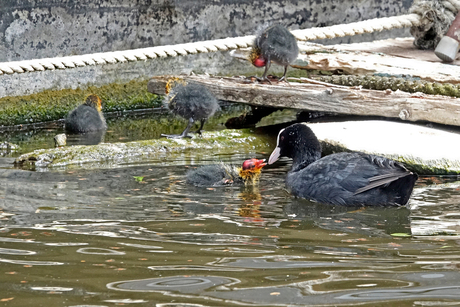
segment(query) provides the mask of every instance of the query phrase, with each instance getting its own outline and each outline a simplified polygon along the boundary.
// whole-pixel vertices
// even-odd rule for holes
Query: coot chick
[[[286,28],[279,24],[275,24],[264,29],[261,33],[257,35],[250,55],[250,59],[253,65],[257,67],[265,67],[265,70],[261,80],[267,80],[267,74],[272,61],[280,65],[284,66],[284,75],[278,80],[281,81],[285,79],[288,66],[297,58],[299,51],[296,39]]]
[[[207,88],[199,84],[193,83],[187,83],[183,80],[174,78],[169,80],[166,86],[166,101],[170,110],[175,114],[180,116],[188,120],[188,124],[184,131],[179,135],[172,135],[162,134],[162,136],[170,138],[179,138],[190,137],[188,134],[195,121],[200,121],[200,128],[195,133],[201,134],[204,124],[208,118],[212,116],[219,108],[218,100],[213,95]]]
[[[186,175],[186,183],[201,187],[232,185],[242,185],[255,184],[258,180],[260,176],[262,167],[266,165],[265,160],[250,159],[243,162],[242,167],[237,167],[223,163],[214,165],[206,165],[193,170],[188,171]]]
[[[401,163],[379,156],[356,152],[345,152],[333,154],[321,158],[321,145],[311,129],[304,124],[294,124],[280,131],[277,140],[277,146],[270,156],[268,164],[274,163],[282,155],[293,159],[292,169],[287,173],[286,186],[293,195],[326,204],[350,206],[401,206],[407,204],[418,176],[405,168]]]
[[[65,121],[65,128],[68,132],[79,133],[84,133],[102,130],[105,130],[107,127],[105,119],[102,113],[102,109],[101,100],[97,95],[92,94],[87,97],[85,103],[77,107],[69,113]]]

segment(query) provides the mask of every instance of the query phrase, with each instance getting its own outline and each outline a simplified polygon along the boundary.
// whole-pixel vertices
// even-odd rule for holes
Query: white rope
[[[398,16],[373,19],[364,21],[321,28],[313,28],[302,30],[295,30],[291,33],[299,40],[304,41],[320,39],[329,39],[337,37],[351,36],[366,33],[370,33],[378,31],[387,30],[398,28],[409,27],[418,25],[420,22],[420,16],[417,14],[409,14]]]
[[[82,67],[89,65],[99,65],[120,63],[138,61],[143,61],[160,57],[172,57],[191,54],[214,52],[248,47],[252,46],[255,36],[238,37],[174,45],[160,46],[130,50],[54,58],[48,58],[0,63],[0,75],[9,74]],[[414,26],[420,24],[420,16],[417,14],[406,15],[368,20],[349,24],[326,27],[292,31],[293,35],[299,40],[304,41],[347,36],[391,29]]]

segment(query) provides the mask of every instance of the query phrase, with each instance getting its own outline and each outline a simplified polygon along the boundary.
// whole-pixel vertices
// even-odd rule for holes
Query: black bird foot
[[[198,131],[193,131],[189,133],[198,134],[200,136],[202,136],[202,131],[200,130],[196,130]]]
[[[161,134],[161,137],[165,137],[169,139],[173,139],[188,138],[192,138],[192,136],[180,134],[181,135],[175,135]]]

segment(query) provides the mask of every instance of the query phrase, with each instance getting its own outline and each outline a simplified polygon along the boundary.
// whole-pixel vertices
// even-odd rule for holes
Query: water
[[[169,159],[122,166],[114,169],[78,169],[41,172],[32,172],[9,168],[9,158],[2,160],[0,174],[0,301],[6,306],[247,306],[352,306],[456,306],[460,304],[460,208],[459,183],[453,178],[429,177],[419,179],[409,208],[346,208],[327,206],[292,198],[284,189],[284,177],[290,166],[288,159],[264,168],[259,185],[255,187],[196,188],[185,185],[184,176],[189,168],[218,161],[239,164],[248,157],[237,154],[197,156],[192,154],[188,160]],[[121,141],[147,138],[163,131],[151,131],[155,117],[147,117],[140,119],[124,119],[110,124],[105,139]],[[60,132],[58,127],[34,132],[8,135],[26,151],[33,147],[53,147],[52,136]],[[250,157],[266,158],[269,153],[255,151]],[[221,121],[211,124],[212,129],[221,129]],[[178,122],[175,132],[181,132],[183,122]]]

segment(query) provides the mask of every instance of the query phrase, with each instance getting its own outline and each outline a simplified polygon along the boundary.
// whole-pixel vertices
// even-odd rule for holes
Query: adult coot
[[[168,104],[169,109],[175,114],[180,116],[188,120],[188,124],[184,131],[179,135],[174,135],[162,134],[162,136],[170,138],[179,138],[190,137],[188,134],[195,121],[200,121],[200,128],[195,132],[200,134],[206,120],[214,114],[219,108],[218,100],[213,96],[207,88],[199,84],[193,83],[187,83],[183,80],[174,78],[169,80],[166,86],[166,93],[167,95],[165,99]]]
[[[274,163],[282,155],[293,159],[292,169],[288,173],[286,180],[286,186],[293,195],[322,203],[350,206],[360,205],[379,206],[399,206],[407,204],[418,176],[405,168],[401,163],[379,156],[356,152],[345,152],[333,154],[321,158],[321,145],[311,129],[304,124],[294,124],[280,131],[277,140],[277,146],[270,156],[268,164]]]
[[[281,81],[286,78],[287,67],[297,58],[299,51],[296,39],[286,28],[279,24],[275,24],[264,29],[261,33],[257,35],[250,55],[250,59],[253,65],[257,67],[265,67],[265,70],[261,80],[267,80],[267,73],[272,61],[280,65],[284,66],[284,75],[278,80]]]
[[[106,129],[107,127],[105,119],[102,113],[102,109],[101,100],[97,95],[92,94],[87,97],[85,103],[77,107],[69,113],[65,121],[65,128],[68,132],[79,133],[84,133],[102,130]]]
[[[193,170],[187,171],[186,178],[187,183],[197,186],[203,187],[231,185],[244,185],[253,184],[257,182],[260,176],[262,167],[266,165],[265,160],[250,159],[243,162],[242,167],[237,167],[223,163],[214,165],[206,165]]]

